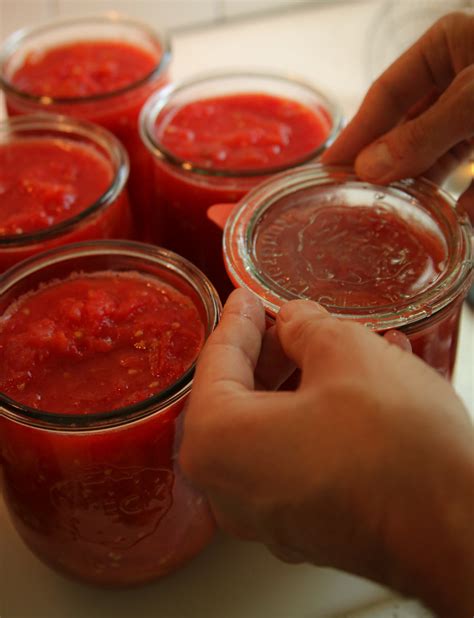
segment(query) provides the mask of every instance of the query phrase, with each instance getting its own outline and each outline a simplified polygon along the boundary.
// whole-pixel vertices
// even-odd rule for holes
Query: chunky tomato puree
[[[27,138],[0,145],[0,237],[30,233],[50,227],[73,217],[96,202],[111,186],[113,179],[113,171],[110,163],[90,146],[69,140],[48,138]]]
[[[155,55],[135,45],[122,41],[97,40],[70,43],[43,50],[29,52],[22,64],[12,76],[11,83],[18,89],[33,95],[57,98],[89,97],[119,90],[147,77],[157,65],[157,59]]]
[[[326,207],[291,208],[263,221],[258,230],[255,245],[255,258],[264,274],[280,286],[300,296],[311,298],[331,307],[369,308],[396,305],[416,296],[434,284],[446,267],[446,248],[441,236],[416,220],[406,219],[390,210],[361,206],[352,207],[333,205]]]
[[[194,304],[188,297],[166,284],[139,274],[103,272],[86,275],[78,274],[64,280],[56,281],[20,298],[6,310],[0,321],[0,390],[9,397],[23,404],[49,412],[83,414],[103,412],[137,403],[163,390],[180,378],[193,363],[203,343],[204,327]]]
[[[316,300],[335,313],[373,314],[376,325],[378,314],[394,315],[401,307],[408,323],[400,329],[408,336],[414,353],[449,379],[455,363],[459,319],[462,298],[457,299],[432,316],[427,305],[427,317],[410,322],[414,302],[420,304],[419,295],[437,285],[447,269],[448,248],[438,227],[428,215],[412,212],[409,205],[404,205],[405,210],[379,207],[338,205],[336,201],[325,206],[320,203],[312,206],[310,197],[305,205],[304,190],[300,203],[294,195],[281,199],[280,208],[263,216],[257,225],[253,241],[255,267],[267,286],[278,294],[278,290],[290,291],[297,296]],[[285,208],[286,199],[289,207]]]
[[[176,384],[194,361],[203,343],[205,326],[201,317],[202,306],[199,294],[192,297],[179,291],[180,274],[175,287],[143,271],[112,271],[107,267],[118,258],[105,254],[91,257],[93,266],[98,258],[106,268],[92,273],[76,272],[52,281],[45,274],[44,283],[7,306],[0,318],[0,391],[16,401],[50,413],[48,429],[36,420],[41,413],[25,410],[17,415],[0,415],[0,460],[3,476],[3,495],[14,525],[28,547],[47,564],[61,572],[94,584],[119,587],[146,582],[166,575],[194,557],[208,544],[216,527],[206,502],[181,474],[176,462],[177,421],[191,384],[191,375]],[[173,384],[177,386],[157,401],[146,399]],[[100,421],[90,415],[115,409],[114,422],[107,424],[110,415],[100,415]],[[138,402],[134,413],[121,407]]]
[[[296,101],[261,93],[247,93],[202,99],[185,105],[175,111],[168,112],[165,120],[158,118],[159,127],[157,137],[158,141],[175,156],[191,162],[199,167],[231,171],[246,170],[262,170],[296,163],[308,156],[326,140],[331,129],[330,122],[323,109],[314,110]]]
[[[165,68],[167,62],[158,41],[148,48],[137,43],[123,41],[118,40],[93,40],[72,42],[45,49],[39,48],[26,54],[23,62],[9,77],[10,82],[19,91],[6,93],[6,102],[9,115],[26,114],[41,112],[57,113],[87,120],[100,125],[112,132],[123,144],[128,151],[130,162],[130,176],[128,184],[136,230],[140,239],[145,240],[149,238],[151,198],[151,177],[152,173],[150,156],[141,142],[138,132],[138,118],[140,110],[150,94],[167,83],[168,78]],[[144,33],[144,39],[150,43],[149,33]],[[164,61],[162,72],[157,70]]]
[[[197,100],[179,107],[169,107],[159,114],[155,126],[155,142],[176,157],[210,173],[195,173],[186,165],[179,167],[159,158],[155,159],[155,190],[156,198],[152,212],[152,231],[165,229],[164,241],[155,234],[154,242],[160,242],[194,262],[208,275],[224,301],[232,287],[224,268],[222,257],[222,232],[207,218],[207,211],[213,204],[237,202],[251,189],[265,179],[276,168],[298,165],[322,148],[334,128],[329,113],[321,107],[309,107],[295,100],[259,92],[250,92],[245,94],[239,93]]]

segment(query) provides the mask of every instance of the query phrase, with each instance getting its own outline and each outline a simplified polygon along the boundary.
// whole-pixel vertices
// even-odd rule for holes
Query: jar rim
[[[230,278],[236,286],[248,288],[261,299],[268,314],[275,317],[284,302],[308,296],[296,294],[259,274],[257,265],[252,257],[251,246],[255,230],[262,215],[281,199],[299,190],[314,187],[331,187],[342,186],[346,183],[354,183],[361,187],[378,192],[394,191],[411,203],[424,201],[423,207],[427,206],[431,215],[436,214],[435,222],[441,227],[441,218],[452,234],[456,234],[455,256],[447,256],[451,259],[444,275],[432,285],[395,306],[359,307],[325,306],[336,317],[360,321],[375,330],[383,330],[405,326],[438,312],[468,286],[473,273],[473,250],[471,238],[471,227],[467,215],[456,210],[454,199],[435,184],[424,178],[400,180],[385,186],[360,181],[350,167],[315,164],[281,174],[270,179],[251,190],[235,207],[226,223],[223,236],[223,248],[225,265]]]
[[[66,262],[71,259],[104,256],[109,260],[115,256],[136,259],[143,263],[147,262],[177,275],[199,295],[208,314],[208,322],[205,326],[205,340],[215,328],[219,320],[222,307],[219,297],[211,282],[196,266],[181,256],[169,250],[133,241],[115,240],[103,240],[99,241],[84,241],[50,249],[25,260],[6,271],[0,278],[0,295],[4,294],[26,277],[38,273],[44,268],[52,265]],[[135,404],[93,414],[59,414],[37,409],[17,402],[0,391],[0,414],[21,423],[50,430],[63,431],[88,431],[120,426],[160,412],[181,399],[190,392],[196,361],[173,383],[158,393]]]
[[[193,78],[175,84],[171,84],[150,96],[141,110],[139,121],[139,130],[143,143],[155,158],[162,160],[187,173],[193,173],[205,177],[228,178],[253,178],[276,174],[294,167],[299,166],[314,160],[333,142],[343,125],[343,116],[340,107],[329,97],[306,80],[290,74],[242,69],[231,69],[199,74]],[[157,138],[155,129],[157,117],[172,102],[174,97],[206,82],[216,82],[237,79],[272,80],[279,83],[293,85],[304,89],[319,100],[323,109],[328,113],[332,124],[330,132],[324,142],[299,159],[287,164],[265,168],[232,170],[207,168],[196,165],[192,160],[184,159],[174,154],[164,146]]]
[[[71,136],[77,135],[100,146],[110,157],[110,162],[112,169],[112,179],[108,189],[91,204],[73,216],[63,220],[51,226],[25,233],[0,236],[0,251],[5,248],[15,248],[37,243],[56,238],[65,234],[95,213],[107,207],[116,200],[124,188],[129,175],[129,158],[124,146],[112,133],[100,126],[85,120],[81,120],[62,115],[42,113],[20,116],[0,122],[0,149],[2,145],[2,137],[11,133],[16,137],[17,133],[43,130],[57,133],[57,138],[71,141]]]
[[[15,31],[5,40],[0,51],[0,86],[7,94],[11,94],[27,101],[47,105],[58,105],[87,104],[107,100],[130,92],[156,79],[165,72],[170,63],[172,51],[170,38],[163,32],[159,33],[144,23],[130,18],[115,11],[109,11],[104,13],[83,17],[54,20],[49,21],[39,26],[26,27]],[[161,55],[157,65],[153,70],[141,78],[123,87],[111,91],[85,96],[61,97],[55,97],[33,94],[18,88],[6,77],[6,66],[13,55],[25,41],[31,38],[48,32],[48,31],[76,25],[86,25],[92,23],[116,24],[134,27],[143,32],[160,47]]]

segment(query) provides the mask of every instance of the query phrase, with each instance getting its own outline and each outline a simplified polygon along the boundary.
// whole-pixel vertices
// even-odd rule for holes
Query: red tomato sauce
[[[73,217],[96,202],[109,188],[113,179],[113,173],[111,165],[91,147],[71,141],[58,139],[39,138],[22,140],[0,145],[0,237],[28,233],[47,228]]]
[[[153,210],[152,231],[165,229],[164,241],[155,235],[155,241],[160,242],[197,264],[210,278],[224,300],[232,289],[223,264],[222,255],[222,231],[207,219],[207,211],[213,204],[237,202],[252,188],[266,178],[271,169],[299,164],[325,143],[332,128],[330,117],[324,108],[313,109],[293,100],[262,93],[230,95],[199,100],[167,112],[157,119],[156,139],[172,154],[201,168],[222,172],[222,176],[193,173],[158,160],[155,165],[155,186],[156,202]],[[238,172],[243,170],[261,172],[262,176],[226,176],[226,172]]]
[[[91,40],[60,45],[49,49],[30,52],[23,62],[10,78],[11,83],[21,92],[42,97],[37,100],[31,100],[8,93],[6,99],[9,115],[49,112],[63,114],[97,123],[112,132],[126,146],[130,159],[130,176],[128,185],[136,227],[141,239],[148,239],[151,202],[151,159],[140,139],[137,128],[139,111],[150,94],[167,83],[167,72],[160,73],[149,79],[145,79],[160,65],[163,55],[160,49],[152,51],[137,44],[116,40]]]
[[[268,213],[258,225],[254,242],[254,260],[261,275],[268,280],[270,289],[277,286],[292,292],[298,297],[305,297],[319,302],[335,313],[352,308],[356,312],[362,309],[362,313],[381,312],[393,313],[395,307],[406,306],[406,318],[410,317],[410,301],[436,284],[447,268],[448,249],[439,231],[427,221],[417,220],[414,216],[367,206],[340,206],[332,204],[326,207],[301,206]],[[462,297],[436,313],[400,328],[410,339],[413,352],[447,378],[451,377],[455,362],[461,304]]]
[[[186,398],[182,396],[143,418],[103,429],[87,430],[46,430],[0,417],[0,460],[3,470],[3,492],[13,523],[28,547],[49,565],[62,572],[94,584],[120,586],[142,583],[166,575],[199,553],[211,540],[215,525],[204,498],[184,480],[175,463],[176,421]],[[99,272],[91,274],[79,274],[48,284],[20,298],[0,317],[0,387],[3,393],[26,405],[62,415],[102,412],[141,401],[175,383],[193,363],[203,343],[204,326],[192,299],[157,279],[130,272]]]
[[[182,376],[194,361],[203,343],[204,328],[195,305],[190,299],[168,285],[134,274],[96,273],[88,276],[79,275],[53,283],[19,299],[0,318],[0,390],[13,399],[34,408],[50,412],[83,414],[103,412],[138,403],[165,389]]]
[[[110,161],[91,146],[71,139],[41,137],[18,139],[0,146],[0,272],[27,258],[47,249],[73,242],[105,238],[129,238],[133,236],[133,228],[127,193],[123,190],[115,191],[116,173]],[[112,192],[98,207],[90,212],[84,212],[112,188]],[[41,235],[61,223],[65,225],[47,238]],[[85,214],[77,220],[73,219],[81,213]]]
[[[153,71],[157,63],[156,57],[138,46],[121,41],[88,41],[61,45],[50,49],[30,52],[11,78],[12,84],[20,90],[38,96],[49,96],[53,98],[65,98],[86,97],[111,92],[125,88],[144,78]]]
[[[412,298],[435,283],[446,267],[446,248],[440,236],[391,212],[371,207],[352,207],[332,205],[328,207],[290,209],[272,218],[271,214],[260,226],[255,245],[255,257],[263,272],[279,285],[297,294],[316,300],[329,307],[341,307],[368,308],[394,305]]]
[[[160,127],[157,135],[158,141],[174,155],[191,162],[199,167],[232,171],[245,170],[261,170],[293,164],[307,157],[326,140],[330,131],[330,124],[321,109],[320,114],[296,101],[260,93],[236,94],[199,100],[185,105],[169,115]]]

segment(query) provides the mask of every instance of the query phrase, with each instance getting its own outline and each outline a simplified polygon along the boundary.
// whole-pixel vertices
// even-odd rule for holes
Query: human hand
[[[474,542],[472,535],[474,463],[473,452],[473,430],[464,409],[448,382],[422,361],[357,324],[332,318],[326,311],[310,301],[293,301],[281,309],[272,335],[265,332],[264,310],[252,294],[239,289],[228,299],[220,325],[208,341],[200,357],[184,423],[184,434],[178,459],[184,472],[206,495],[219,526],[232,534],[265,543],[276,555],[290,561],[304,560],[345,570],[383,582],[405,592],[417,594],[453,618],[471,604],[474,578]],[[301,384],[295,392],[266,392],[257,388],[276,386],[288,367],[289,358],[302,370]]]
[[[328,164],[353,164],[358,175],[365,180],[382,183],[423,174],[438,182],[471,153],[474,130],[474,15],[452,13],[440,19],[407,51],[376,80],[367,93],[357,114],[321,159]]]

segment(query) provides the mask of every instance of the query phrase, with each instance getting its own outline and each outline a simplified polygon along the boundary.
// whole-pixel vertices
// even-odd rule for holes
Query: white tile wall
[[[21,27],[34,25],[52,18],[55,14],[55,0],[0,0],[0,38],[4,38],[8,34]]]
[[[222,9],[223,17],[227,19],[259,13],[266,11],[275,11],[279,9],[285,9],[292,8],[306,4],[315,3],[315,0],[222,0]]]
[[[324,0],[0,0],[0,39],[22,26],[31,25],[57,17],[68,17],[88,15],[109,10],[117,10],[137,19],[145,21],[158,29],[172,29],[196,26],[231,20],[268,11],[274,12],[280,9],[286,10],[303,5],[316,4]]]
[[[86,15],[109,10],[115,10],[126,14],[134,18],[141,20],[158,29],[169,29],[192,25],[197,25],[215,21],[217,14],[217,0],[80,0],[57,0],[58,12],[60,16],[71,16]]]

